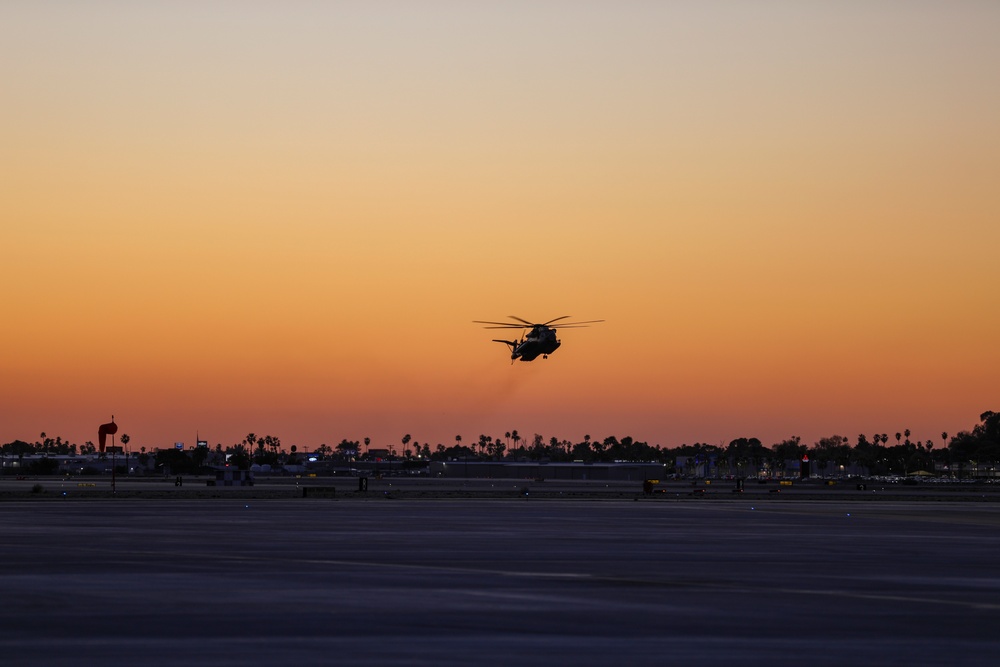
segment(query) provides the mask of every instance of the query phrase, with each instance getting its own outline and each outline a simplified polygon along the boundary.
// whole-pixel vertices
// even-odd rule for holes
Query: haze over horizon
[[[573,440],[626,436],[664,446],[755,437],[768,445],[798,434],[807,445],[824,436],[909,430],[921,441],[973,428],[982,412],[1000,409],[1000,188],[1000,4],[985,2],[830,3],[766,2],[161,2],[34,3],[14,0],[0,4],[0,241],[4,326],[0,328],[0,442],[37,439],[40,432],[84,444],[112,414],[135,446],[167,447],[175,441],[237,444],[249,431],[304,448],[371,437],[372,446],[398,444],[404,434],[432,446],[511,432]],[[605,323],[558,332],[564,344],[550,359],[510,365],[508,351],[472,320],[502,320],[510,314],[540,322],[564,315]]]

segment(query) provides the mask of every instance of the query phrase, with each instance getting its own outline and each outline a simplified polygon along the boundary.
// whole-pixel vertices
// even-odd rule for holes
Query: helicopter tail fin
[[[493,342],[500,342],[505,344],[509,346],[511,353],[511,364],[517,358],[516,349],[519,344],[521,344],[516,341],[511,341],[500,339],[492,339]]]

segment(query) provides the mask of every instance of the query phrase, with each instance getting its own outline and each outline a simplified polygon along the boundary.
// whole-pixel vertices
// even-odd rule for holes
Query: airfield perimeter
[[[1000,484],[961,482],[920,482],[913,484],[873,480],[795,480],[783,485],[773,479],[762,484],[748,479],[737,492],[735,482],[724,480],[665,480],[652,486],[652,494],[644,494],[642,480],[560,480],[413,477],[399,476],[366,479],[367,490],[359,491],[359,478],[351,476],[331,477],[258,476],[254,486],[240,487],[215,486],[214,478],[195,476],[173,477],[118,477],[113,486],[110,476],[100,476],[0,478],[0,500],[10,499],[179,498],[244,498],[269,499],[306,497],[351,500],[476,498],[480,499],[525,497],[568,500],[572,499],[605,500],[615,499],[670,500],[697,498],[708,500],[860,500],[864,501],[907,500],[977,502],[1000,502]]]
[[[1000,651],[1000,497],[991,485],[966,485],[967,491],[900,487],[887,490],[795,485],[774,495],[763,485],[735,495],[726,483],[698,498],[689,483],[667,484],[669,492],[645,496],[634,485],[620,489],[525,483],[487,491],[488,480],[446,480],[425,486],[405,480],[373,480],[366,495],[350,479],[315,483],[315,495],[288,481],[240,489],[166,485],[160,491],[130,480],[118,481],[116,497],[101,497],[97,486],[58,488],[59,481],[2,480],[0,500],[0,663],[7,665],[510,665],[859,665],[996,665]]]

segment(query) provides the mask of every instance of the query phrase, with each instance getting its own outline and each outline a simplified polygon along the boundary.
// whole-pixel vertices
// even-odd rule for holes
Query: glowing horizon
[[[0,441],[35,440],[42,431],[83,445],[113,413],[135,446],[162,447],[201,436],[228,447],[254,431],[306,449],[347,440],[454,444],[508,431],[574,440],[626,436],[662,446],[756,437],[765,442],[911,430],[920,441],[973,428],[983,411],[1000,409],[1000,318],[996,174],[1000,171],[999,6],[974,2],[844,6],[838,3],[419,3],[91,3],[79,7],[10,2],[0,7],[0,81],[6,94],[0,129],[0,269],[7,319],[0,335]],[[560,333],[564,346],[549,359],[517,364],[472,320],[497,320],[511,314],[537,321],[565,315],[606,323]]]

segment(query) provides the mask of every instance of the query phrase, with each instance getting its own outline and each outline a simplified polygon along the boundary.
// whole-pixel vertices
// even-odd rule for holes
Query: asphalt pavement
[[[7,665],[513,665],[995,665],[1000,651],[1000,507],[993,503],[911,502],[740,502],[534,499],[399,500],[383,494],[379,500],[319,499],[109,499],[0,502],[0,663]]]

